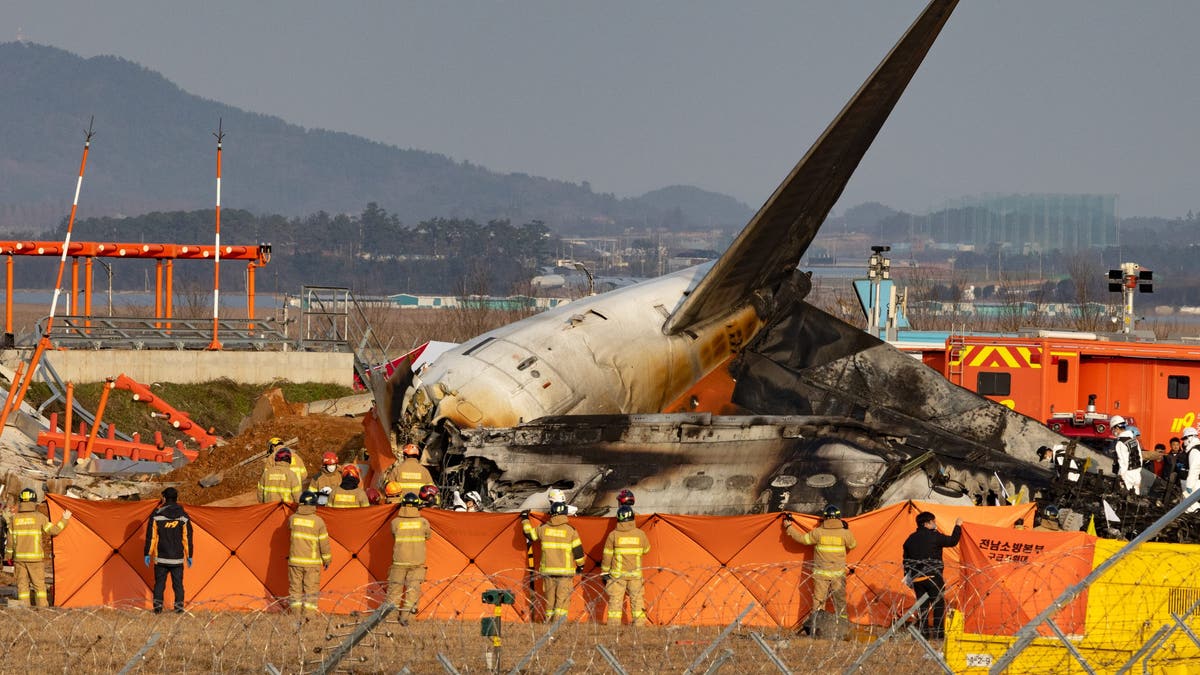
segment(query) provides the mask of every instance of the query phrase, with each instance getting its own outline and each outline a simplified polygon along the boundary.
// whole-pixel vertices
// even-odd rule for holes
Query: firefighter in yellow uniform
[[[308,473],[307,468],[300,454],[296,452],[292,452],[289,461],[289,466],[293,473],[295,473],[303,487],[308,478]],[[268,448],[271,453],[275,452],[279,449],[285,447],[282,439],[278,437],[272,437],[268,442]]]
[[[547,523],[534,528],[529,519],[529,512],[521,512],[523,532],[529,542],[540,542],[541,554],[539,570],[543,585],[545,621],[549,622],[567,615],[573,586],[574,575],[580,573],[585,559],[584,550],[577,531],[568,523],[566,502],[552,502],[550,506],[551,517]]]
[[[35,602],[38,607],[49,607],[45,579],[45,554],[42,543],[42,535],[56,536],[65,528],[72,514],[65,509],[59,523],[51,524],[46,516],[37,511],[36,493],[27,487],[18,494],[18,511],[11,519],[6,546],[6,558],[14,561],[18,602],[28,605],[32,586]]]
[[[317,612],[321,569],[328,569],[331,559],[331,548],[326,526],[322,518],[316,514],[317,494],[306,490],[301,496],[296,513],[289,518],[290,546],[288,565],[290,608],[293,613]]]
[[[360,486],[361,474],[357,466],[353,464],[348,464],[342,468],[342,479],[338,486],[333,489],[328,501],[328,506],[335,508],[352,508],[369,506],[370,502],[366,493]]]
[[[301,482],[290,466],[292,454],[288,448],[282,447],[275,451],[273,464],[263,470],[258,486],[258,499],[260,503],[295,503],[301,492]]]
[[[429,470],[419,462],[420,452],[416,445],[410,443],[405,445],[402,451],[403,460],[392,464],[384,473],[380,480],[380,486],[386,486],[388,482],[399,482],[402,495],[411,492],[419,495],[421,487],[434,483]]]
[[[342,475],[338,470],[338,462],[336,453],[328,452],[321,457],[321,471],[314,476],[308,483],[308,489],[314,492],[320,492],[322,488],[329,488],[331,492],[342,480]]]
[[[836,618],[841,619],[846,618],[846,553],[857,546],[855,538],[840,517],[841,513],[839,508],[831,504],[826,506],[823,512],[824,519],[821,525],[808,532],[802,532],[795,524],[791,514],[785,512],[784,519],[786,533],[794,540],[802,544],[814,546],[813,597],[813,607],[811,615],[815,625],[817,611],[824,611],[827,601],[832,596]]]
[[[426,575],[426,542],[432,536],[429,522],[419,514],[420,499],[416,494],[409,492],[404,495],[396,517],[391,522],[391,530],[394,538],[393,559],[388,578],[388,599],[399,608],[399,623],[406,626],[410,617],[417,613],[422,584]]]
[[[642,565],[642,557],[650,551],[650,544],[647,535],[635,525],[633,508],[621,505],[617,510],[617,526],[608,536],[604,546],[601,568],[608,598],[607,624],[621,624],[625,596],[628,591],[632,623],[636,626],[645,625]]]

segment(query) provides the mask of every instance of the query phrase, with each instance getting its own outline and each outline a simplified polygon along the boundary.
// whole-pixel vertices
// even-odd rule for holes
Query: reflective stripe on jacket
[[[569,576],[574,575],[576,567],[582,565],[585,559],[584,551],[577,531],[569,525],[567,515],[555,515],[550,518],[549,522],[534,528],[528,520],[523,522],[523,530],[528,538],[541,544],[541,560],[539,569],[542,574],[552,576]]]
[[[650,544],[647,535],[635,525],[633,521],[617,522],[616,528],[608,536],[604,547],[601,568],[602,572],[614,579],[642,578],[642,556],[650,551]]]
[[[333,489],[328,506],[334,508],[346,508],[365,507],[371,505],[365,491],[361,488],[356,488],[352,490],[343,488],[339,486]]]
[[[323,519],[316,514],[316,507],[311,505],[301,505],[289,519],[289,524],[291,536],[290,540],[289,565],[304,567],[315,567],[328,564],[331,560],[331,549],[327,530]]]
[[[419,515],[419,509],[414,506],[401,506],[396,517],[391,522],[391,530],[394,540],[392,564],[398,566],[424,566],[426,562],[426,541],[430,538],[432,533],[428,521]]]
[[[409,457],[395,463],[388,468],[381,481],[381,485],[385,485],[391,481],[400,483],[400,497],[409,492],[417,494],[424,485],[434,484],[429,470],[415,458]]]
[[[273,503],[277,502],[294,503],[298,500],[301,483],[296,474],[286,462],[275,462],[270,466],[266,467],[261,476],[258,487],[258,497],[260,503]]]
[[[786,529],[788,535],[794,540],[802,544],[814,546],[814,575],[826,577],[840,577],[846,574],[846,552],[856,547],[857,543],[852,533],[845,527],[840,519],[826,519],[821,525],[808,532],[802,532],[793,524],[789,523]]]
[[[18,505],[18,513],[11,518],[10,522],[6,547],[6,557],[19,562],[37,562],[45,560],[45,553],[42,543],[42,536],[46,534],[53,537],[61,532],[66,526],[66,520],[61,520],[55,524],[51,524],[46,516],[36,510],[37,504],[26,502]]]
[[[166,504],[155,510],[147,524],[144,555],[151,556],[156,564],[171,565],[183,565],[187,559],[192,557],[193,527],[183,507],[177,504]]]

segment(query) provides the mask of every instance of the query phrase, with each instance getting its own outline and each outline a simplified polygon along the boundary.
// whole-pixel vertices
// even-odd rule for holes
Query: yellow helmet
[[[283,439],[279,437],[271,437],[268,442],[268,449],[274,451],[278,446],[283,445]]]
[[[388,497],[394,497],[401,496],[403,487],[398,481],[390,481],[385,486],[385,495]]]

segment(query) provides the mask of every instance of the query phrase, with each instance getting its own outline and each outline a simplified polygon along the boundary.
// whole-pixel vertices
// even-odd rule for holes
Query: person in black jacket
[[[952,533],[948,536],[938,532],[935,515],[930,512],[922,512],[916,517],[917,529],[905,541],[903,547],[903,566],[907,581],[911,581],[911,585],[917,598],[925,594],[929,598],[917,613],[922,634],[927,638],[940,639],[944,638],[944,622],[945,604],[943,596],[944,585],[942,549],[958,545],[961,534],[962,519],[957,519]]]
[[[153,562],[155,578],[153,593],[153,609],[156,614],[162,612],[166,579],[169,574],[172,580],[175,613],[183,613],[184,603],[183,566],[192,566],[193,534],[192,525],[183,507],[177,504],[178,492],[173,486],[162,490],[162,503],[153,513],[147,525],[144,553],[144,563],[148,568]]]

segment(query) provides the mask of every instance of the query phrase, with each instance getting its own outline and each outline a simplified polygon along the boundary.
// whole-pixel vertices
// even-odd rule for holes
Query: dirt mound
[[[286,440],[298,438],[292,449],[299,454],[311,473],[320,467],[321,456],[328,451],[337,452],[340,464],[349,461],[363,446],[361,419],[320,415],[299,416],[286,414],[253,425],[222,446],[205,451],[191,464],[157,478],[161,482],[178,483],[181,503],[204,504],[229,498],[255,489],[266,460],[254,460],[242,466],[233,467],[243,460],[267,449],[268,440],[275,436]],[[200,479],[214,472],[222,472],[224,477],[221,483],[208,489],[197,485]]]

